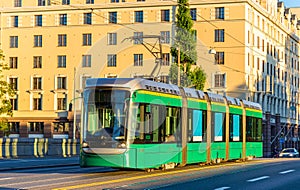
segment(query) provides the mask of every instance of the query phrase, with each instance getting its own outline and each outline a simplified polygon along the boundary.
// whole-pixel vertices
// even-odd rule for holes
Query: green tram
[[[119,168],[129,168],[150,170],[155,169],[165,169],[196,163],[207,163],[239,159],[246,159],[250,157],[262,157],[262,110],[259,104],[239,99],[201,91],[189,88],[182,88],[175,85],[161,83],[139,78],[132,79],[124,78],[94,78],[86,80],[86,87],[83,93],[82,138],[80,156],[80,167],[103,166]]]

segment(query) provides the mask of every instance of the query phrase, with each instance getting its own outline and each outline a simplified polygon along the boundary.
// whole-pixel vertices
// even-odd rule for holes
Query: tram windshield
[[[102,89],[97,89],[91,89],[85,90],[84,94],[84,98],[83,131],[83,140],[88,143],[90,147],[110,147],[110,148],[114,147],[121,142],[125,141],[125,136],[127,108],[128,101],[125,100],[129,98],[129,91],[122,90]]]

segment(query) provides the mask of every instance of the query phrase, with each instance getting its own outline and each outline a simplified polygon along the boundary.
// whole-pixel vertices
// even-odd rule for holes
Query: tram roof
[[[242,100],[243,103],[245,107],[250,108],[261,110],[262,110],[262,108],[260,104],[259,103],[251,102],[246,100]]]
[[[202,91],[192,88],[183,88],[187,97],[189,97],[201,99],[205,99],[205,93]]]
[[[232,105],[241,106],[240,99],[232,97],[226,96],[225,97],[227,100],[228,104]]]
[[[86,86],[87,88],[96,87],[119,87],[128,88],[132,90],[137,90],[142,89],[151,91],[155,91],[165,93],[180,95],[180,91],[178,87],[178,86],[170,84],[163,83],[157,82],[142,78],[91,78],[86,80]]]
[[[208,92],[206,92],[210,101],[214,102],[218,102],[225,103],[224,97],[221,95]]]

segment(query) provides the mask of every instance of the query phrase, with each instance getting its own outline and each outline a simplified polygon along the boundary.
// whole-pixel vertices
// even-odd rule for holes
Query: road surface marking
[[[200,168],[196,168],[176,171],[172,171],[165,173],[153,173],[150,175],[146,175],[131,177],[118,179],[106,181],[96,182],[89,183],[83,184],[74,185],[62,187],[54,188],[51,190],[64,190],[77,189],[91,187],[103,185],[108,184],[132,181],[132,180],[143,179],[151,177],[157,177],[162,176],[175,174],[186,173],[194,171],[199,171],[207,169],[218,168],[221,166],[219,165],[212,166]],[[253,161],[252,164],[255,163],[266,163],[273,162],[273,160],[256,160],[258,161]],[[236,163],[229,163],[227,164],[222,165],[225,166],[237,166],[240,164]],[[248,164],[251,165],[251,163]]]
[[[288,171],[283,171],[278,174],[284,174],[296,171],[294,170],[286,170]]]
[[[215,190],[223,190],[230,189],[230,187],[222,187],[214,189]]]
[[[253,182],[261,180],[262,180],[270,177],[268,176],[264,176],[256,178],[248,180],[246,181],[248,182]]]
[[[2,180],[8,180],[13,178],[0,178],[0,182]]]

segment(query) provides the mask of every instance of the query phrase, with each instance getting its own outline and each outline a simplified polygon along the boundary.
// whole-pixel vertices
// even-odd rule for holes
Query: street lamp
[[[210,48],[208,53],[211,54],[215,55],[217,53],[215,49],[214,48]]]

